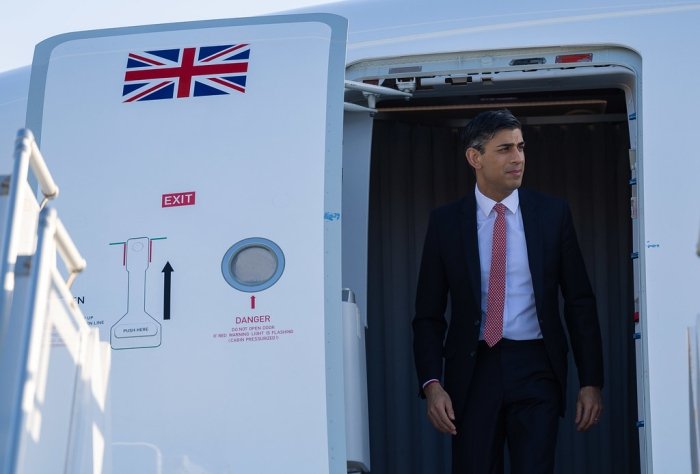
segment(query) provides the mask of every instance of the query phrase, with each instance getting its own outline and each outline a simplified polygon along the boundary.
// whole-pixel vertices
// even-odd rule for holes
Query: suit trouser
[[[553,472],[560,406],[560,386],[551,368],[542,340],[518,341],[503,339],[492,348],[480,341],[474,374],[471,381],[464,414],[458,422],[457,435],[452,439],[453,474],[495,474],[503,472],[504,445],[507,441],[512,474],[548,474]]]

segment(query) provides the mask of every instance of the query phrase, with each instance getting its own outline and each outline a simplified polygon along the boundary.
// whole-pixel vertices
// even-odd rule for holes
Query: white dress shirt
[[[537,316],[531,275],[529,265],[526,242],[518,192],[513,192],[500,202],[507,207],[505,219],[506,223],[506,291],[503,326],[503,337],[515,340],[541,339],[542,335]],[[475,185],[475,193],[477,204],[477,218],[478,242],[481,271],[481,305],[482,317],[480,339],[483,339],[484,324],[486,319],[486,311],[492,247],[493,228],[497,213],[493,209],[497,202],[487,197]]]

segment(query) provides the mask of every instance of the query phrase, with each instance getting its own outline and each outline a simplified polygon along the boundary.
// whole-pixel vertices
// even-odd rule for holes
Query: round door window
[[[226,253],[222,261],[222,271],[224,278],[232,287],[245,292],[256,292],[264,290],[274,285],[283,273],[285,263],[283,254],[279,246],[270,240],[262,238],[247,238],[233,245]]]

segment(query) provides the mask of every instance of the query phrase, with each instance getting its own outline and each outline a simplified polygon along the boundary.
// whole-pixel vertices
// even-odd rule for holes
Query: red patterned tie
[[[484,330],[484,339],[489,347],[493,347],[496,343],[502,339],[503,329],[503,317],[505,297],[506,262],[506,235],[505,214],[506,208],[503,204],[499,203],[494,206],[497,216],[494,224],[492,244],[491,265],[489,277],[487,301],[487,312]]]

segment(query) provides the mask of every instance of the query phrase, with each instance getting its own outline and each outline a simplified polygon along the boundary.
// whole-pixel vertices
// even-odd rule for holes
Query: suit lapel
[[[540,301],[543,301],[543,257],[544,259],[542,232],[540,217],[533,195],[524,190],[519,189],[519,199],[522,215],[528,255],[528,259],[536,305],[538,314],[543,314]]]
[[[481,305],[481,272],[478,243],[477,225],[476,218],[476,200],[473,192],[468,194],[463,200],[460,223],[461,239],[465,246],[464,257],[469,279],[470,286],[473,292],[474,300],[479,306],[479,312]]]

